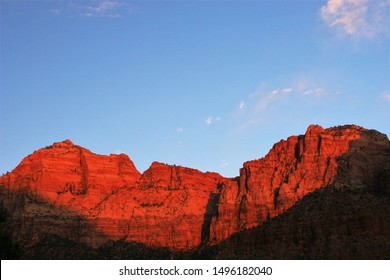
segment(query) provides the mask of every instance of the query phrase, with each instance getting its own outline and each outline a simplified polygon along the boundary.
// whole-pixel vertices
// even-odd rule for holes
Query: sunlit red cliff
[[[36,242],[47,233],[83,243],[96,248],[110,241],[138,242],[153,247],[168,247],[174,250],[186,250],[217,244],[234,234],[260,225],[287,211],[305,196],[324,187],[340,188],[347,187],[379,189],[386,195],[390,195],[390,143],[386,135],[354,125],[349,125],[325,129],[316,125],[311,125],[304,135],[290,137],[275,144],[265,157],[244,163],[238,178],[225,178],[218,174],[209,172],[203,173],[194,169],[154,162],[143,174],[138,171],[129,157],[125,154],[105,156],[96,154],[67,140],[39,150],[28,156],[11,172],[0,178],[2,205],[19,225],[11,230],[13,238],[26,244]],[[20,192],[26,192],[35,199],[24,200],[22,208],[16,206]],[[78,220],[77,229],[65,226],[74,220]],[[44,207],[40,201],[47,203]]]

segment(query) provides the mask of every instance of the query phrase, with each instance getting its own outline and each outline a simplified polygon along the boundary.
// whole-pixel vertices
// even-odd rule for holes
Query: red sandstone
[[[356,126],[347,126],[324,129],[319,126],[311,125],[303,136],[292,136],[274,145],[268,154],[263,158],[246,162],[241,170],[239,179],[227,179],[216,173],[203,173],[197,170],[178,166],[172,166],[155,162],[141,175],[128,156],[123,154],[106,156],[95,154],[67,140],[37,151],[27,157],[10,173],[0,178],[0,184],[13,191],[26,189],[57,207],[71,210],[83,216],[100,232],[111,239],[135,241],[154,246],[165,246],[177,249],[190,249],[205,243],[220,241],[241,230],[262,224],[265,221],[283,213],[304,196],[318,189],[331,185],[337,185],[340,166],[338,162],[340,157],[348,153],[352,142],[360,139],[363,146],[373,143],[379,143],[378,147],[389,149],[390,143],[385,135]],[[83,238],[90,245],[98,244],[96,240]]]

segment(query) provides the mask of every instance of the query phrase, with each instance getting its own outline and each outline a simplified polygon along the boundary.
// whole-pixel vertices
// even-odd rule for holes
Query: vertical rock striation
[[[330,185],[341,186],[367,186],[375,182],[378,173],[388,177],[390,165],[390,144],[385,134],[353,125],[349,125],[325,129],[317,125],[310,125],[304,135],[290,137],[277,143],[264,158],[246,162],[241,170],[238,188],[224,188],[222,192],[218,210],[219,215],[213,219],[211,240],[217,242],[224,239],[238,231],[260,225],[265,221],[283,213],[304,196],[316,190]],[[390,187],[382,187],[389,191]]]
[[[27,247],[48,233],[96,247],[109,240],[140,242],[148,246],[186,250],[219,242],[239,231],[257,226],[278,215],[285,212],[304,196],[318,189],[330,186],[341,188],[345,186],[368,187],[379,193],[390,194],[390,144],[385,134],[352,125],[324,129],[320,126],[310,125],[304,135],[290,137],[275,144],[265,157],[244,163],[239,177],[233,179],[225,178],[218,174],[209,172],[204,173],[194,169],[154,162],[143,174],[139,173],[130,158],[125,154],[105,156],[95,154],[67,140],[39,150],[27,157],[10,173],[0,178],[1,191],[0,195],[1,203],[15,221],[10,230],[16,240],[24,240]],[[19,203],[23,193],[28,193],[28,198]]]

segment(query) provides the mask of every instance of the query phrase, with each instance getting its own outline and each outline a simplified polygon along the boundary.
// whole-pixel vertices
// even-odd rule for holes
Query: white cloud
[[[91,17],[103,17],[116,18],[135,13],[137,9],[135,6],[125,1],[103,0],[99,1],[88,1],[70,2],[67,8],[69,12],[73,15]]]
[[[114,9],[119,7],[123,7],[124,4],[119,2],[113,1],[103,1],[99,3],[99,5],[94,8],[93,9],[97,12],[102,12]]]
[[[272,103],[286,99],[289,96],[296,96],[299,94],[305,96],[313,96],[320,97],[328,95],[327,91],[323,88],[319,86],[316,82],[311,81],[308,77],[304,76],[297,80],[294,86],[277,88],[267,93],[262,92],[262,90],[258,90],[255,92],[249,95],[249,98],[259,98],[255,106],[254,112],[257,113],[264,110]],[[244,104],[244,101],[241,102]]]
[[[211,117],[208,117],[205,121],[206,124],[209,125],[213,124],[213,123],[221,121],[223,119],[219,116],[215,118]]]
[[[382,94],[381,97],[382,99],[388,102],[390,102],[390,92],[386,92]]]
[[[311,78],[307,75],[301,75],[296,81],[293,88],[294,91],[304,96],[309,96],[322,97],[328,95],[329,95],[328,91],[323,87],[316,81]]]
[[[366,37],[367,38],[374,37],[383,32],[388,32],[388,27],[390,23],[390,0],[377,0],[373,1],[365,0],[328,0],[327,4],[321,8],[321,17],[330,28],[333,28],[344,34],[358,38]]]
[[[180,133],[184,131],[184,129],[180,127],[179,127],[176,129],[177,133]]]
[[[243,110],[245,106],[245,102],[243,101],[241,101],[239,107],[240,110]]]
[[[325,88],[319,86],[318,83],[314,82],[307,77],[303,75],[293,86],[276,88],[270,91],[266,92],[261,89],[259,89],[255,92],[249,95],[247,102],[243,101],[240,103],[245,104],[246,111],[239,117],[244,121],[240,127],[241,129],[245,129],[253,125],[255,125],[266,120],[267,118],[267,110],[271,105],[275,105],[275,106],[289,98],[293,101],[293,99],[304,98],[321,98],[330,95]]]
[[[230,165],[230,163],[228,161],[224,160],[222,160],[221,163],[221,167],[226,167]]]
[[[294,89],[300,92],[303,91],[307,89],[310,83],[310,81],[305,77],[300,77],[295,84],[294,88],[296,88]]]
[[[263,110],[269,106],[269,104],[273,103],[274,101],[282,99],[286,97],[292,92],[292,88],[282,88],[280,89],[275,89],[270,92],[269,92],[262,96],[262,98],[257,102],[256,106],[255,111],[258,112]],[[260,95],[260,93],[254,93],[256,94],[251,94],[252,97]]]
[[[302,92],[302,94],[307,96],[310,95],[319,97],[323,96],[327,94],[325,90],[322,88],[316,88],[314,89],[309,89]]]

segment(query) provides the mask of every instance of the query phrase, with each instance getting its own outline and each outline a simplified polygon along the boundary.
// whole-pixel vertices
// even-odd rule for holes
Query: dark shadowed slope
[[[285,213],[265,223],[261,226],[235,234],[219,244],[206,249],[197,257],[201,258],[222,259],[390,259],[390,197],[376,194],[364,189],[349,188],[337,189],[332,186],[308,194]]]

